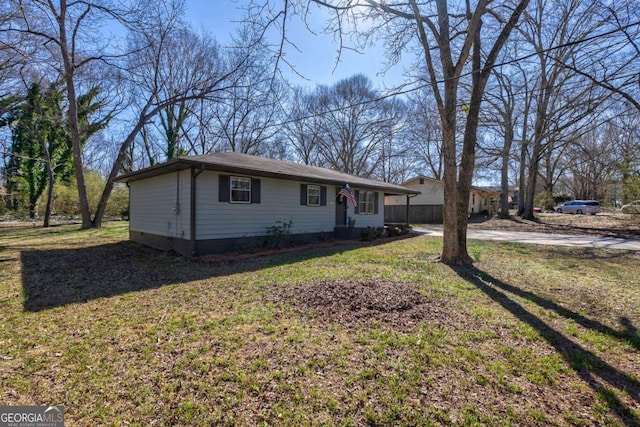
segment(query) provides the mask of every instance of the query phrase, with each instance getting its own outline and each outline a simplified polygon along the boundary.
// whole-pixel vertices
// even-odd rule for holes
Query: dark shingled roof
[[[356,176],[329,169],[299,164],[234,152],[228,152],[205,155],[186,156],[178,158],[118,177],[118,181],[129,182],[152,177],[179,170],[188,169],[192,167],[198,170],[213,170],[223,172],[284,179],[291,179],[306,182],[328,184],[341,186],[347,184],[353,187],[359,187],[384,191],[387,194],[413,194],[420,193],[402,186]]]

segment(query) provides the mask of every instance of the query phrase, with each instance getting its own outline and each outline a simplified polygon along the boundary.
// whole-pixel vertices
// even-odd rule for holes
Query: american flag
[[[338,194],[346,198],[354,207],[357,206],[357,202],[354,196],[351,192],[348,185],[345,185],[339,192]]]

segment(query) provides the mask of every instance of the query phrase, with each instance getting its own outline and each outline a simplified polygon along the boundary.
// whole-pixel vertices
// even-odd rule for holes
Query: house
[[[509,209],[517,209],[519,201],[519,185],[509,185],[508,188],[508,197]],[[499,211],[500,196],[502,192],[501,186],[491,186],[489,187],[478,187],[481,189],[489,192],[494,194],[496,198],[497,208]]]
[[[407,221],[407,205],[409,208],[408,223],[443,223],[444,181],[424,176],[418,176],[400,185],[414,191],[418,195],[406,195],[402,196],[396,195],[389,195],[385,197],[385,222],[390,223]],[[496,214],[499,203],[499,192],[472,186],[469,201],[469,214],[481,213]]]
[[[198,255],[223,252],[242,248],[269,234],[268,229],[286,224],[292,238],[303,240],[320,240],[354,234],[354,229],[384,226],[384,197],[388,195],[406,195],[417,193],[401,186],[355,176],[327,169],[232,152],[182,157],[121,176],[117,181],[126,182],[130,190],[130,239],[149,246],[178,252],[184,255]],[[357,205],[338,193],[346,186],[355,198]]]

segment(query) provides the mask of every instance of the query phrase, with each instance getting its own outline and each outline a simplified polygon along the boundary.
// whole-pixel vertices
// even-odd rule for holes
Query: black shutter
[[[259,204],[261,201],[261,197],[260,179],[251,178],[251,203]]]
[[[356,202],[359,202],[359,190],[355,190],[354,192],[354,196],[356,200]],[[354,208],[354,213],[357,214],[359,213],[359,206],[357,203]]]
[[[305,184],[301,184],[300,191],[300,205],[307,205],[307,185]]]
[[[230,202],[230,176],[226,175],[219,175],[219,202]]]
[[[320,189],[321,193],[320,198],[321,198],[320,205],[322,206],[326,206],[327,204],[327,190],[326,186],[321,186]]]
[[[374,200],[374,214],[378,214],[379,210],[378,206],[379,198],[378,200],[379,194],[376,190]]]

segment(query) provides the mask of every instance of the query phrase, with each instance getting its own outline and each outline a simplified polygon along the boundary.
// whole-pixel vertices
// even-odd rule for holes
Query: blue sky
[[[300,52],[291,47],[286,47],[286,59],[295,66],[298,72],[310,80],[308,81],[291,74],[290,80],[295,84],[314,86],[318,84],[332,84],[338,80],[348,77],[356,73],[363,73],[371,78],[375,86],[381,89],[398,85],[402,82],[402,67],[397,65],[383,76],[377,75],[384,70],[385,60],[381,47],[370,48],[363,55],[349,51],[344,51],[340,63],[335,67],[338,45],[331,35],[312,34],[296,16],[293,21],[288,23],[288,35],[296,44]],[[230,35],[239,24],[235,23],[242,18],[242,12],[239,8],[245,0],[234,1],[230,0],[186,0],[186,18],[194,29],[204,28],[214,35],[221,45],[226,44]],[[312,17],[315,30],[320,30],[326,18],[326,12],[316,9]]]

